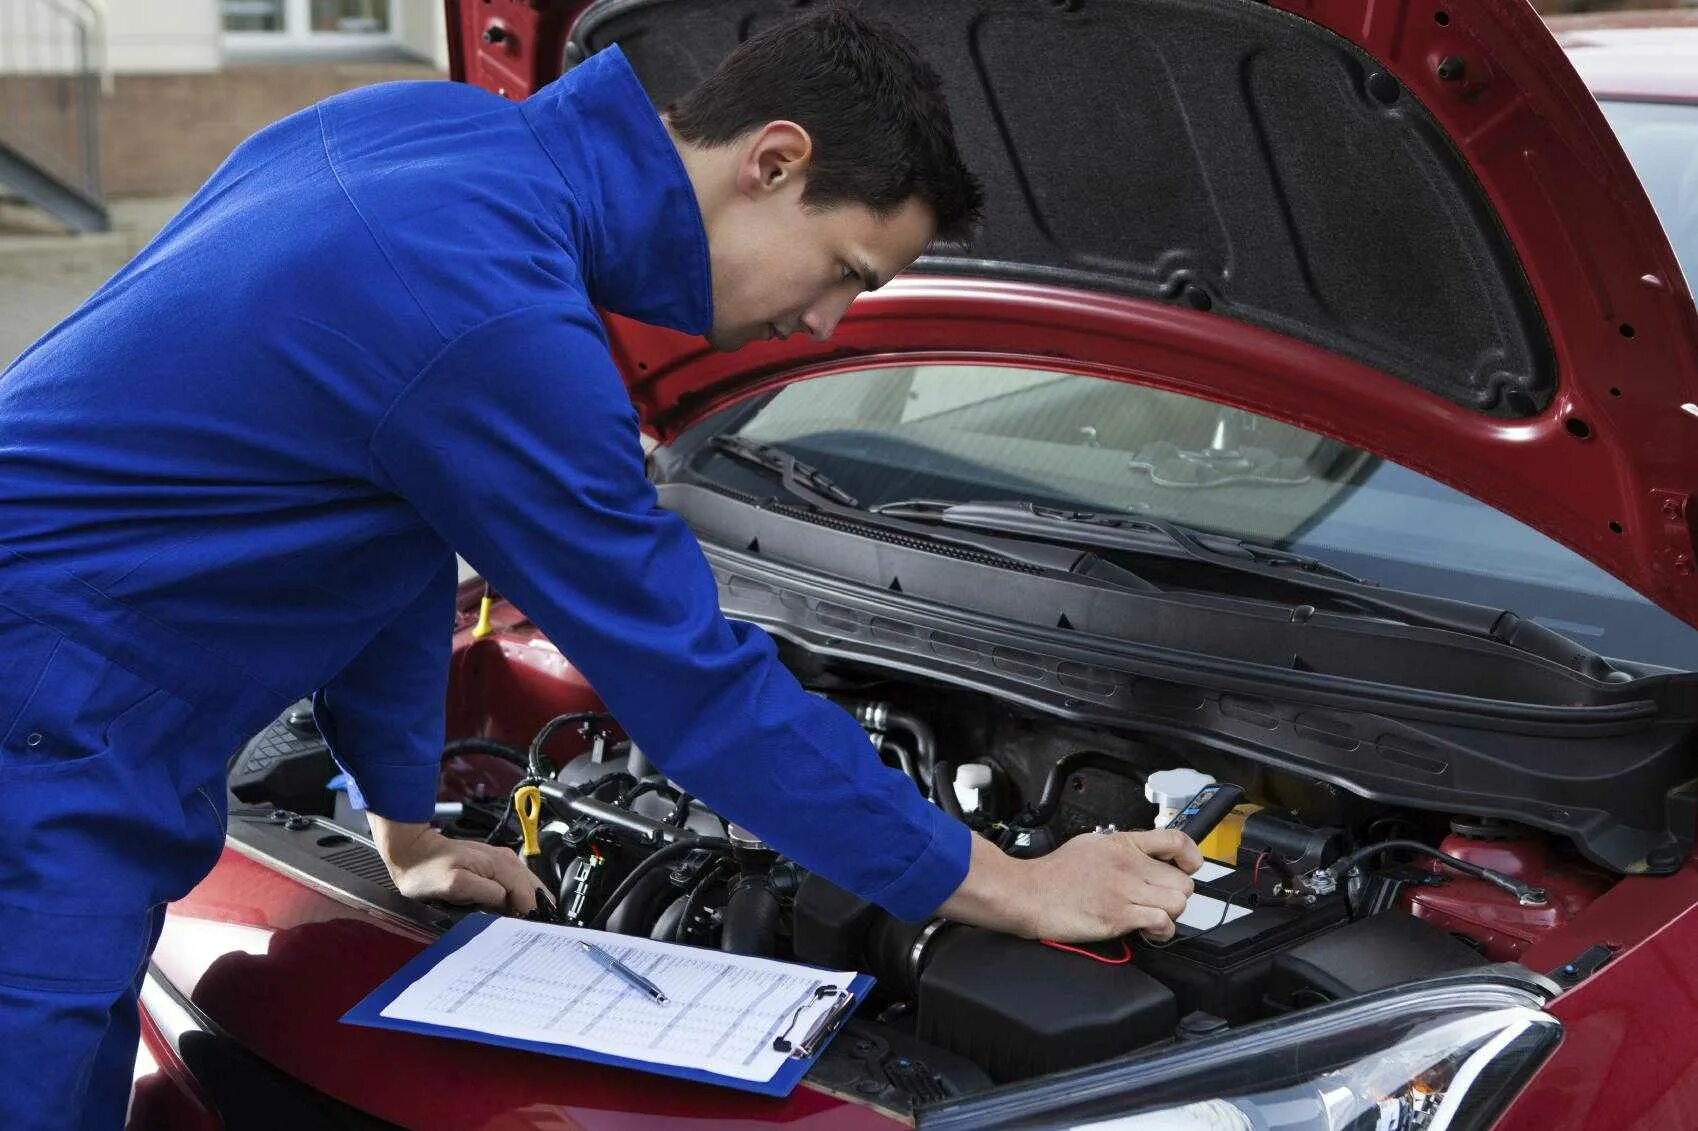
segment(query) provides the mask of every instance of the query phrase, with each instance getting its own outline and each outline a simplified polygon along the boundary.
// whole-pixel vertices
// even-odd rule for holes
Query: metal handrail
[[[0,156],[9,158],[13,167],[29,171],[29,186],[10,186],[37,197],[63,188],[97,212],[103,213],[99,137],[99,113],[104,71],[105,6],[97,0],[0,0]]]

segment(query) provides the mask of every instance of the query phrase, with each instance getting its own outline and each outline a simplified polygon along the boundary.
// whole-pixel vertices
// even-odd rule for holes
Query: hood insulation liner
[[[1360,49],[1312,24],[1251,0],[862,0],[857,9],[894,20],[942,73],[961,144],[987,186],[986,229],[969,250],[928,255],[918,269],[1024,279],[1187,305],[1314,343],[1479,412],[1500,417],[1530,416],[1549,404],[1556,386],[1551,347],[1512,246],[1469,169],[1423,107]],[[618,42],[659,107],[689,89],[743,38],[799,12],[794,0],[601,0],[576,25],[569,60]]]

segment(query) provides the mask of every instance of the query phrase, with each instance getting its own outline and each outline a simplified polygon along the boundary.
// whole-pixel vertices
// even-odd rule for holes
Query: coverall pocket
[[[21,685],[21,697],[8,716],[0,716],[0,776],[19,771],[71,768],[106,751],[110,732],[134,712],[149,710],[151,702],[165,695],[143,678],[57,632],[29,622],[20,627],[15,623],[0,626],[0,635],[21,645],[23,654],[13,660],[19,670],[34,670],[33,678]]]
[[[0,984],[16,989],[80,994],[118,992],[135,980],[150,944],[153,912],[149,909],[114,913],[70,913],[0,902]]]

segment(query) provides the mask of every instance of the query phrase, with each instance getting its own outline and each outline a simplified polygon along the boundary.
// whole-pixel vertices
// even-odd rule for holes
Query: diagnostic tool
[[[1164,827],[1183,832],[1195,842],[1200,842],[1243,800],[1244,792],[1241,787],[1227,783],[1212,783],[1199,790],[1184,807]]]

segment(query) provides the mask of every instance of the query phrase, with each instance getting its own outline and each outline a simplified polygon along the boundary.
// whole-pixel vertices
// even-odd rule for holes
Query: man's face
[[[714,314],[709,343],[719,350],[735,350],[749,342],[803,332],[821,341],[829,338],[851,302],[862,292],[881,286],[920,255],[936,233],[932,211],[916,197],[882,220],[862,205],[848,204],[817,210],[802,206],[803,179],[792,175],[787,182],[739,196],[709,232]]]

